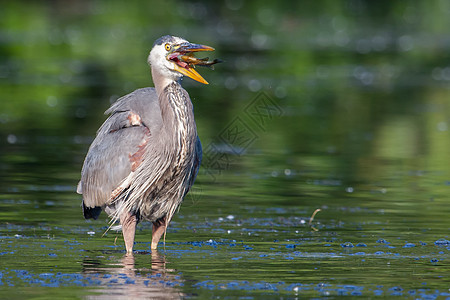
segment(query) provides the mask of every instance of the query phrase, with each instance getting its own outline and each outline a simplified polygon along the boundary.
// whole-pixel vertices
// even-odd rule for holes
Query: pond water
[[[265,3],[230,0],[223,3],[193,2],[150,4],[137,1],[119,2],[82,1],[72,2],[9,2],[0,13],[0,141],[0,298],[171,299],[189,298],[248,299],[399,296],[420,299],[450,298],[450,154],[450,7],[446,1],[429,1],[423,4],[359,1],[326,2],[306,5],[287,2]],[[96,221],[82,219],[81,198],[75,191],[84,157],[111,101],[139,87],[152,86],[145,58],[154,40],[167,32],[217,48],[210,56],[226,60],[213,70],[198,70],[210,83],[207,87],[186,79],[183,84],[193,99],[198,130],[204,149],[204,160],[197,180],[169,227],[165,243],[160,243],[158,251],[150,251],[151,226],[144,222],[138,226],[134,256],[126,256],[120,232],[106,231],[109,221],[104,214]]]

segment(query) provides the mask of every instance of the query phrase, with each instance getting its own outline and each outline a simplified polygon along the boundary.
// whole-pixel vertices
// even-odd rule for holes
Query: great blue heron
[[[151,249],[156,249],[161,236],[165,233],[174,213],[191,187],[197,175],[202,157],[201,143],[197,135],[192,103],[188,94],[179,83],[183,75],[205,84],[209,83],[194,69],[194,65],[212,65],[219,60],[198,59],[193,56],[194,51],[214,51],[212,47],[190,43],[182,38],[171,36],[164,36],[155,41],[148,58],[155,88],[142,88],[120,98],[104,113],[111,114],[100,128],[88,151],[82,170],[77,192],[83,195],[82,205],[84,217],[97,219],[103,208],[113,221],[120,220],[127,253],[132,253],[136,226],[141,219],[151,221],[153,225]]]

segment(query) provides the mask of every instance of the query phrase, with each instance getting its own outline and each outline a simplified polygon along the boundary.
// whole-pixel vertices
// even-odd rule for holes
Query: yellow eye
[[[167,51],[171,50],[171,45],[167,43],[165,45],[165,50]]]

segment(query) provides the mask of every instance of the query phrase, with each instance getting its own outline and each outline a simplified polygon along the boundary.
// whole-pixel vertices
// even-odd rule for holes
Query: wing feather
[[[77,188],[77,192],[83,195],[83,204],[84,210],[97,207],[103,207],[110,203],[112,192],[121,185],[124,180],[133,170],[133,164],[139,156],[135,154],[142,150],[153,132],[157,132],[161,122],[160,111],[156,93],[152,87],[138,90],[119,99],[105,112],[111,114],[98,130],[97,134],[88,151],[83,167],[80,181]]]

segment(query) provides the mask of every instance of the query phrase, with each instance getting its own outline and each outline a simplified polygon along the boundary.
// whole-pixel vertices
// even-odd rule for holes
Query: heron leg
[[[156,250],[160,239],[165,232],[166,226],[166,217],[164,217],[154,222],[153,223],[152,237],[151,250]]]
[[[133,248],[135,233],[137,221],[136,216],[131,214],[130,212],[125,212],[127,213],[123,213],[120,217],[120,222],[122,226],[122,231],[126,249],[127,253],[127,254],[131,254],[133,252]]]

